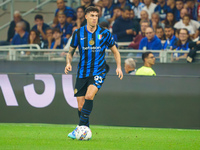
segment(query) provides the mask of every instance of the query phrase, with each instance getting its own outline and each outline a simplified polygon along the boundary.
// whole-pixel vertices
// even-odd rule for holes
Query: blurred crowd
[[[31,28],[29,23],[23,19],[19,11],[14,11],[14,19],[10,24],[9,31],[8,29],[7,43],[14,45],[25,44],[38,44],[41,48],[48,49],[64,49],[65,45],[69,45],[70,38],[74,31],[82,26],[86,25],[85,15],[84,11],[89,6],[96,6],[99,10],[99,24],[111,31],[116,42],[130,42],[128,46],[130,49],[153,50],[165,50],[188,51],[190,54],[173,53],[173,60],[178,60],[181,58],[186,58],[190,62],[194,61],[194,57],[200,43],[199,34],[200,36],[200,0],[112,0],[81,0],[81,5],[77,8],[72,8],[67,6],[64,0],[57,0],[57,7],[54,18],[52,18],[54,24],[50,25],[46,24],[42,14],[37,14],[34,19],[36,24]]]

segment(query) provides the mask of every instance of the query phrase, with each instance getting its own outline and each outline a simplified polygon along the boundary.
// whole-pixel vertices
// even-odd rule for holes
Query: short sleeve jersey
[[[80,55],[80,61],[78,65],[77,77],[80,78],[90,77],[93,76],[103,74],[106,72],[106,71],[105,51],[108,46],[110,48],[115,45],[112,35],[109,30],[103,28],[98,25],[96,30],[93,34],[87,30],[87,25],[86,25],[74,31],[72,39],[70,46],[74,48],[78,46]]]
[[[156,76],[156,74],[154,70],[150,67],[143,66],[136,71],[136,75],[140,75],[151,76]]]

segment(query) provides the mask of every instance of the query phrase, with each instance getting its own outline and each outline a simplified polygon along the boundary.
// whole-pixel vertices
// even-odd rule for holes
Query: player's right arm
[[[72,71],[72,67],[71,64],[73,56],[74,53],[76,48],[74,48],[70,46],[69,51],[67,54],[66,59],[66,63],[65,72],[67,75],[69,71]]]
[[[75,30],[72,37],[72,42],[71,40],[69,51],[66,56],[66,63],[65,72],[67,75],[69,71],[72,71],[72,67],[71,64],[73,56],[74,53],[78,44],[77,31],[78,30]]]

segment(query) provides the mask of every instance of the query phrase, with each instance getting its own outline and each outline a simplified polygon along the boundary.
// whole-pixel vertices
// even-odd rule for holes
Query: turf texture
[[[73,125],[63,125],[41,124],[10,124],[0,123],[0,150],[8,150],[6,149],[15,150],[77,150],[119,150],[182,150],[200,150],[200,130],[173,129],[147,128],[125,127],[101,126],[91,125],[92,134],[93,134],[91,141],[81,141],[69,139],[66,135],[70,132],[77,126]]]

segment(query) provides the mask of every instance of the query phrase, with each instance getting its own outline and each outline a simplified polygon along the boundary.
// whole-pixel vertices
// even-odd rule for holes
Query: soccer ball
[[[92,133],[89,127],[85,126],[80,126],[78,127],[77,128],[77,129],[75,133],[76,139],[79,140],[90,140],[92,137]]]

